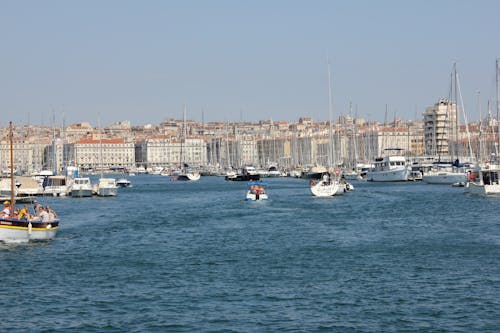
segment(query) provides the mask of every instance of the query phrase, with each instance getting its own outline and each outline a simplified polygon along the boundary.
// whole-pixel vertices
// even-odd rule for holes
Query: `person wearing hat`
[[[10,202],[8,201],[4,201],[3,206],[4,204],[4,209],[2,210],[1,215],[2,218],[9,217],[10,217]]]
[[[39,205],[39,204],[37,200],[34,200],[33,203],[33,207],[35,215],[36,216],[40,216],[40,208],[43,206]]]

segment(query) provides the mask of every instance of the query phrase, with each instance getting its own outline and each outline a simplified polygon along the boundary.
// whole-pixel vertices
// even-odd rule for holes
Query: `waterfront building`
[[[456,103],[444,99],[442,99],[432,106],[428,107],[424,113],[424,146],[425,154],[433,156],[449,156],[453,153],[451,150],[450,143],[453,136],[456,122]]]
[[[203,165],[207,165],[207,145],[202,137],[187,137],[184,141],[174,137],[168,137],[162,136],[160,137],[154,137],[143,139],[135,144],[135,164],[139,166],[151,167],[158,166],[164,167],[169,166],[173,167],[178,166],[182,163],[195,166]]]
[[[133,141],[126,141],[123,139],[87,139],[83,138],[72,144],[68,144],[67,151],[72,151],[74,158],[69,157],[68,160],[74,160],[75,166],[83,170],[100,170],[102,164],[103,171],[104,170],[127,168],[134,166],[135,162],[135,153]]]

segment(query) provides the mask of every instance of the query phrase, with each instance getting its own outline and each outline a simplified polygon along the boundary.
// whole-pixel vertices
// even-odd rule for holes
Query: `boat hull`
[[[262,194],[258,194],[252,193],[247,192],[246,197],[246,201],[259,201],[268,200],[268,196],[266,193]]]
[[[466,182],[467,178],[465,173],[442,172],[438,172],[440,173],[430,174],[424,174],[422,177],[422,181],[428,184],[449,184],[449,185],[457,183],[461,183]]]
[[[374,182],[393,182],[406,181],[408,180],[409,172],[405,167],[401,169],[396,169],[384,171],[371,171],[367,172],[367,180]]]
[[[317,183],[313,185],[311,185],[310,190],[313,196],[321,197],[325,197],[334,196],[340,193],[341,191],[343,194],[343,189],[341,189],[340,184],[336,182],[326,182],[322,180]]]
[[[72,197],[91,197],[93,193],[92,189],[72,189],[71,194]]]
[[[237,174],[239,175],[231,176],[225,176],[225,180],[228,181],[259,181],[260,179],[260,175],[258,174],[247,174],[249,175],[241,174]]]
[[[59,219],[51,222],[30,222],[21,220],[1,218],[0,221],[0,240],[7,243],[12,242],[27,242],[31,240],[47,240],[54,239],[56,235],[59,224]]]
[[[469,182],[467,185],[468,192],[472,194],[488,196],[486,195],[500,195],[500,184],[486,185],[479,183],[473,182]]]
[[[97,192],[97,195],[100,196],[116,196],[117,194],[117,188],[104,188],[100,187]]]

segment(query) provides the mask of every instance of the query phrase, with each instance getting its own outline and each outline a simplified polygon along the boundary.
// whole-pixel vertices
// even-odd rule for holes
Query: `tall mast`
[[[495,73],[496,79],[496,111],[497,129],[498,143],[498,147],[497,151],[500,151],[500,132],[499,113],[500,105],[499,94],[500,96],[499,87],[499,79],[500,73],[499,62],[500,58],[496,58],[496,69]],[[500,159],[500,158],[497,153],[497,159],[496,163],[499,163]]]
[[[186,122],[186,104],[184,104],[183,115],[183,119],[181,135],[181,139],[180,156],[180,168],[184,173],[184,168],[183,151],[183,147],[185,140]]]
[[[332,95],[331,88],[332,84],[331,83],[331,77],[330,64],[328,59],[327,59],[328,81],[328,96],[329,118],[329,135],[328,156],[328,162],[329,166],[333,166],[334,162],[333,133],[332,125],[333,117]]]
[[[10,153],[10,169],[11,189],[11,202],[10,213],[12,217],[14,213],[15,197],[14,188],[15,184],[14,179],[14,168],[13,147],[13,125],[11,121],[9,124],[9,133]]]
[[[458,76],[456,66],[456,61],[453,66],[454,68],[454,76],[455,84],[454,88],[455,94],[455,103],[456,107],[455,114],[455,144],[456,158],[459,159],[460,152],[459,147],[459,129],[458,124],[459,126],[459,120],[458,122],[459,117],[458,88]]]
[[[56,141],[55,126],[55,112],[54,109],[52,114],[53,128],[53,134],[52,145],[53,149],[52,153],[53,163],[53,174],[56,175],[58,174],[57,155],[56,149],[57,149]]]
[[[480,98],[480,91],[477,91],[477,107],[479,115],[479,145],[478,162],[481,162],[483,158],[483,144],[482,125],[482,114]]]
[[[103,132],[101,128],[100,121],[100,116],[98,116],[98,124],[99,142],[99,148],[100,166],[100,177],[103,178],[103,163],[102,138]]]

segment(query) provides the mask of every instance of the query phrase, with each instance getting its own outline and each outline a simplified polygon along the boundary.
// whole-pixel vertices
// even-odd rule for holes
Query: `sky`
[[[350,114],[370,120],[421,119],[425,108],[449,96],[452,68],[456,62],[465,113],[470,121],[486,114],[489,100],[495,113],[495,60],[500,57],[500,0],[453,1],[320,0],[314,1],[280,0],[177,0],[135,0],[0,0],[0,125],[4,126],[9,122],[38,125],[85,123],[105,125],[127,120],[133,125],[158,124],[165,118],[182,119],[184,108],[188,119],[199,121],[296,121],[301,117],[312,117],[314,121],[329,120],[328,62],[331,69],[332,113],[334,117]]]

